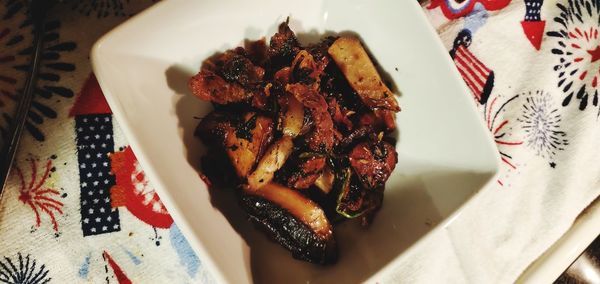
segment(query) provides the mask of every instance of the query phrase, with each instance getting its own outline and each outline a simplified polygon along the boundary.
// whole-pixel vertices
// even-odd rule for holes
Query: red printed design
[[[494,85],[494,72],[482,63],[468,48],[472,41],[471,31],[464,29],[457,36],[454,42],[454,46],[450,53],[459,72],[465,81],[470,90],[480,104],[485,104],[487,101],[490,95]]]
[[[486,126],[493,136],[501,157],[501,161],[512,170],[516,170],[517,166],[513,162],[513,158],[508,152],[514,147],[523,144],[523,141],[519,139],[511,138],[511,134],[509,130],[512,122],[509,118],[504,118],[501,114],[509,104],[517,99],[520,95],[515,95],[501,104],[500,106],[498,102],[499,97],[495,97],[490,104],[485,106],[484,111]],[[502,179],[498,179],[498,183],[502,186],[504,185]]]
[[[103,234],[120,231],[120,219],[118,209],[111,207],[110,189],[114,183],[114,177],[109,174],[111,167],[108,155],[114,151],[113,126],[111,112],[97,81],[94,75],[90,74],[79,94],[75,103],[70,112],[70,116],[75,116],[75,127],[80,187],[80,209],[82,224],[82,232],[84,236]]]
[[[430,4],[427,8],[430,9],[434,9],[440,7],[444,15],[449,19],[456,19],[468,15],[474,8],[477,3],[482,4],[486,10],[490,11],[494,11],[499,10],[507,6],[512,0],[432,0]]]
[[[526,12],[524,19],[521,23],[522,28],[527,38],[536,50],[540,50],[544,31],[546,22],[543,20],[541,20],[541,9],[543,4],[543,0],[525,0],[525,4]]]
[[[103,253],[103,257],[108,263],[112,269],[115,276],[116,277],[119,284],[131,284],[132,282],[127,276],[121,268],[114,260],[111,256],[111,255],[104,251]]]
[[[112,172],[116,175],[116,185],[112,187],[111,191],[112,203],[113,206],[126,206],[131,213],[144,222],[155,227],[162,228],[170,228],[173,223],[173,220],[148,180],[134,154],[130,147],[126,147],[124,151],[115,153],[111,155]]]
[[[560,15],[554,18],[553,29],[546,34],[552,39],[553,48],[551,50],[557,61],[553,68],[558,76],[557,86],[563,92],[564,98],[561,105],[567,107],[573,100],[580,110],[595,109],[600,117],[600,39],[599,35],[600,25],[600,1],[580,0],[572,0],[565,4],[557,3],[557,8],[561,11]]]
[[[59,197],[59,192],[56,190],[45,185],[52,167],[52,160],[47,161],[39,180],[38,179],[38,169],[37,162],[33,159],[27,159],[30,163],[30,177],[27,183],[25,180],[24,175],[20,167],[15,167],[16,172],[20,183],[20,189],[19,200],[30,207],[33,211],[35,215],[35,226],[40,228],[41,222],[41,214],[44,213],[50,218],[54,231],[58,231],[58,225],[55,214],[57,213],[61,215],[63,214],[62,208],[64,204],[57,200]]]
[[[111,114],[112,112],[109,107],[97,80],[94,74],[91,73],[85,83],[81,90],[79,95],[69,114],[71,117],[80,115],[95,114]]]

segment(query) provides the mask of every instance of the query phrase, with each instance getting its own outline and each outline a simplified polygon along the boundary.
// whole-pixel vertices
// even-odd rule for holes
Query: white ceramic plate
[[[477,113],[472,99],[434,31],[429,25],[416,1],[408,0],[369,1],[365,0],[253,1],[195,1],[173,0],[164,1],[145,11],[109,33],[96,43],[92,52],[92,61],[95,73],[114,113],[139,160],[174,219],[208,268],[218,280],[231,283],[262,282],[334,282],[343,283],[375,280],[408,249],[431,230],[445,225],[455,216],[458,209],[495,175],[499,158],[495,146]],[[384,71],[389,74],[402,94],[398,99],[403,110],[398,116],[399,141],[397,147],[399,154],[399,163],[388,183],[383,207],[370,230],[359,230],[355,224],[347,222],[335,229],[340,251],[340,261],[333,267],[320,267],[292,259],[289,253],[252,228],[237,205],[232,193],[215,192],[212,202],[208,190],[197,174],[196,169],[203,149],[199,141],[192,136],[198,120],[194,118],[209,112],[209,105],[191,96],[187,88],[188,78],[197,72],[202,61],[213,53],[237,46],[245,39],[256,39],[274,34],[278,24],[290,15],[290,26],[297,32],[301,40],[316,40],[321,33],[350,31],[359,34]]]

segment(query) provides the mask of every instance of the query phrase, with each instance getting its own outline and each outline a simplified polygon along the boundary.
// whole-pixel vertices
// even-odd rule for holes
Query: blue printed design
[[[198,271],[200,266],[200,261],[179,229],[174,222],[170,229],[170,237],[171,243],[175,250],[179,258],[181,264],[185,266],[187,272],[190,277],[194,277]]]
[[[76,127],[79,171],[80,175],[82,232],[84,236],[95,235],[113,232],[120,231],[120,222],[118,209],[111,206],[110,188],[115,184],[115,180],[114,176],[110,174],[110,160],[108,156],[114,149],[112,122],[112,116],[109,114],[94,114],[92,115],[80,115],[76,116]]]

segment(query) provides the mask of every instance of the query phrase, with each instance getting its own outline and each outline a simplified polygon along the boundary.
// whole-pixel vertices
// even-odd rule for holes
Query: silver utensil
[[[33,25],[34,32],[32,60],[29,71],[29,76],[26,81],[24,90],[19,99],[15,116],[9,131],[8,139],[1,150],[0,155],[0,201],[12,165],[30,107],[37,80],[43,47],[43,37],[45,30],[44,25],[47,11],[51,6],[53,1],[45,0],[32,0],[29,4],[29,10]]]

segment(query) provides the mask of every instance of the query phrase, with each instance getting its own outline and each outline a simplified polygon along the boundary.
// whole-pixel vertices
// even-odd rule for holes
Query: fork
[[[51,0],[31,0],[29,4],[29,12],[32,20],[34,32],[32,60],[29,70],[29,76],[26,81],[24,90],[18,102],[15,118],[11,124],[7,142],[1,150],[0,155],[0,199],[1,201],[6,183],[16,152],[30,107],[37,80],[43,46],[43,37],[45,30],[44,25],[47,11],[55,2]]]

